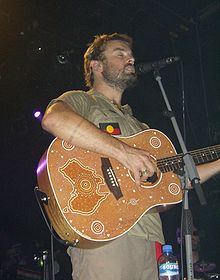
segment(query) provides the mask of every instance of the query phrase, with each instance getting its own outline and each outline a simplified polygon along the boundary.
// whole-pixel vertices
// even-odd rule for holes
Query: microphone
[[[178,57],[174,56],[174,57],[163,58],[163,59],[153,62],[140,63],[140,64],[135,65],[135,69],[137,74],[144,74],[156,69],[158,69],[158,70],[165,67],[170,64],[174,63],[180,60],[180,57]]]

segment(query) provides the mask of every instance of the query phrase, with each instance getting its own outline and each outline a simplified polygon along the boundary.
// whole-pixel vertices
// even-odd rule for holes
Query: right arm
[[[90,122],[72,110],[68,105],[61,101],[58,101],[49,107],[45,113],[42,122],[42,128],[55,136],[81,148],[90,150],[94,152],[102,154],[108,157],[116,158],[120,163],[132,172],[133,172],[136,183],[140,186],[140,171],[148,170],[148,175],[144,175],[141,179],[146,180],[148,176],[151,176],[155,173],[155,168],[150,159],[150,154],[146,151],[131,147],[121,141],[102,131]]]

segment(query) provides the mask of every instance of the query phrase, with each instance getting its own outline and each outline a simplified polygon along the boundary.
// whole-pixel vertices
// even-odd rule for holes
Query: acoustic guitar
[[[149,211],[155,210],[159,206],[165,206],[178,203],[182,201],[182,191],[178,175],[175,172],[183,167],[182,154],[177,154],[173,145],[167,136],[158,130],[150,129],[128,137],[121,137],[120,140],[131,146],[149,151],[152,159],[157,167],[157,179],[154,183],[148,182],[142,182],[141,186],[136,186],[132,173],[113,158],[107,158],[103,155],[79,148],[57,138],[53,140],[49,147],[40,160],[37,170],[38,185],[41,192],[45,194],[47,199],[44,207],[55,231],[63,239],[71,242],[75,242],[79,247],[86,248],[96,247],[106,242],[121,236],[137,223],[143,215]],[[196,150],[190,153],[194,160],[196,165],[215,160],[220,157],[220,145],[210,147]]]

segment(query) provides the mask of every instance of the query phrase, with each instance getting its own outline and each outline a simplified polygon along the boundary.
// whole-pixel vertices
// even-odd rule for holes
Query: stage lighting
[[[42,114],[40,110],[37,109],[33,111],[33,114],[34,118],[38,119],[40,122],[42,119]]]
[[[65,53],[58,54],[57,57],[56,56],[58,62],[63,65],[66,64],[70,63],[69,59],[69,55],[68,52],[63,52]]]
[[[29,44],[27,48],[27,54],[30,58],[35,60],[40,58],[44,56],[46,52],[46,51],[45,47],[42,41],[40,40],[34,40],[30,42],[29,43]]]

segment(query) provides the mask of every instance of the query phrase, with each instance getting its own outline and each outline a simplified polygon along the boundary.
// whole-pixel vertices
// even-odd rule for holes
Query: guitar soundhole
[[[161,146],[161,142],[159,138],[157,137],[151,137],[150,140],[150,145],[154,148],[159,148]]]
[[[169,192],[173,195],[178,195],[180,191],[180,187],[176,184],[175,183],[171,183],[168,188]]]
[[[94,221],[91,225],[91,229],[93,233],[98,234],[102,234],[104,230],[104,226],[102,222],[100,221],[96,221],[98,220]]]

